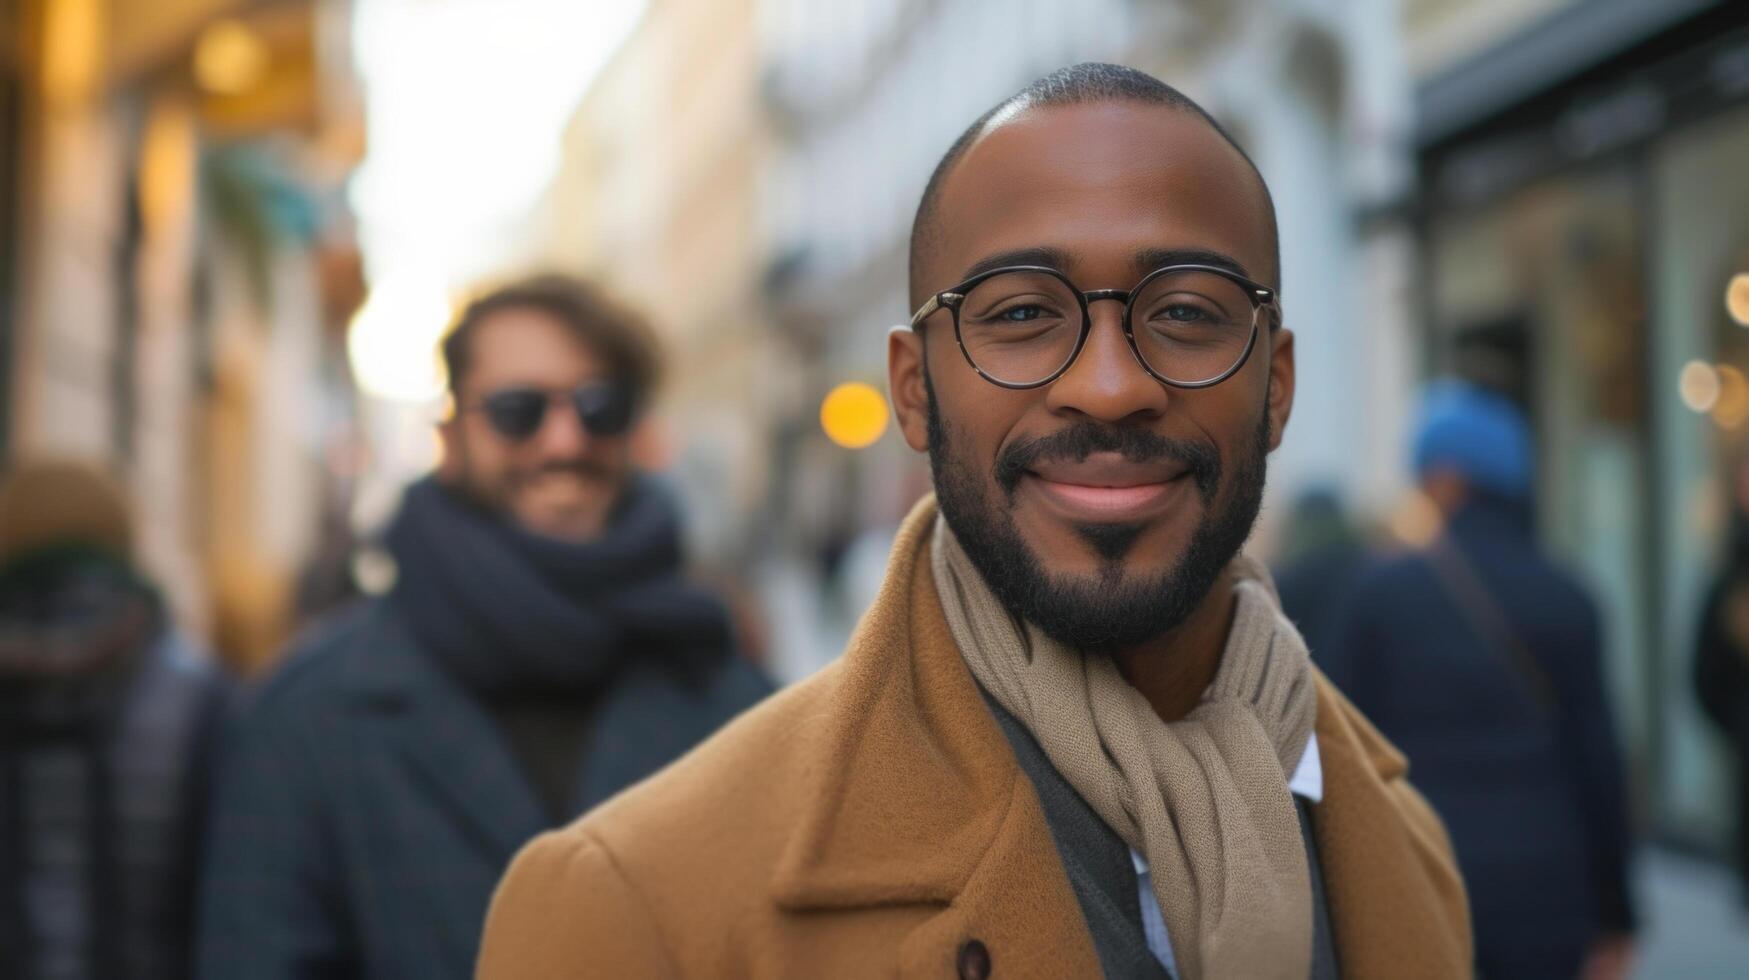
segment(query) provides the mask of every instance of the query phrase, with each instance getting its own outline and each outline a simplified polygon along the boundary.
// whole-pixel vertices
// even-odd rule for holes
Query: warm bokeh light
[[[89,97],[98,84],[102,66],[103,12],[99,0],[53,0],[44,10],[43,47],[41,58],[42,83],[45,99],[52,105],[64,108],[80,104]]]
[[[347,339],[349,360],[358,386],[371,395],[393,401],[421,403],[441,397],[445,383],[437,346],[452,313],[443,287],[433,279],[411,277],[391,280],[374,289],[350,325]]]
[[[1719,374],[1712,365],[1700,360],[1687,362],[1681,370],[1678,380],[1678,392],[1684,404],[1694,412],[1702,414],[1710,412],[1718,401],[1720,390]]]
[[[267,74],[271,59],[267,44],[256,31],[234,18],[215,22],[203,30],[194,49],[193,68],[196,81],[205,90],[216,95],[226,96],[243,94],[258,85]]]
[[[196,186],[198,137],[194,114],[185,106],[169,104],[160,107],[149,116],[142,139],[138,183],[141,216],[149,234],[161,233],[190,211]]]
[[[358,214],[368,282],[374,288],[410,269],[435,275],[444,288],[458,293],[501,271],[560,162],[564,126],[593,78],[639,22],[644,0],[448,0],[440,4],[361,0],[354,13],[354,53],[363,82],[369,128],[367,157],[354,178],[349,197]]]
[[[1735,274],[1728,283],[1726,294],[1726,307],[1729,314],[1739,325],[1749,327],[1749,272]]]
[[[1736,429],[1749,419],[1749,380],[1742,371],[1731,365],[1719,365],[1715,368],[1718,381],[1718,393],[1711,411],[1712,418],[1721,428]]]
[[[888,424],[888,408],[886,399],[877,389],[865,383],[849,382],[836,386],[824,399],[820,412],[821,424],[829,438],[835,443],[848,449],[861,449],[873,444],[882,436]]]

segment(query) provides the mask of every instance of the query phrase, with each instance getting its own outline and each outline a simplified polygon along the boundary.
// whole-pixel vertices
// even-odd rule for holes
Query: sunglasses
[[[486,394],[474,408],[482,412],[493,429],[508,440],[521,441],[531,437],[542,428],[549,407],[557,401],[568,401],[586,432],[594,437],[611,437],[626,434],[635,419],[635,398],[625,386],[611,383],[591,383],[568,389],[546,389],[530,386],[509,387]]]

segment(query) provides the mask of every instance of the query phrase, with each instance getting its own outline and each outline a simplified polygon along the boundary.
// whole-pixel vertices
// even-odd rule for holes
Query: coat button
[[[957,964],[960,980],[988,980],[991,974],[992,966],[991,956],[985,944],[976,939],[971,939],[961,945],[958,953]]]

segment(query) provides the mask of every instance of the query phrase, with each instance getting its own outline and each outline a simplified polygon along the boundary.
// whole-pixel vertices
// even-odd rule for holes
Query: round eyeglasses
[[[952,311],[957,342],[970,366],[987,381],[1005,388],[1026,389],[1047,385],[1065,373],[1083,348],[1090,331],[1089,303],[1105,300],[1123,302],[1123,332],[1138,362],[1157,381],[1180,388],[1206,388],[1224,381],[1242,367],[1255,345],[1264,308],[1277,310],[1274,290],[1218,266],[1186,264],[1164,267],[1148,274],[1133,289],[1081,291],[1061,272],[1044,266],[1009,266],[983,272],[929,298],[911,318],[913,330],[942,308]]]

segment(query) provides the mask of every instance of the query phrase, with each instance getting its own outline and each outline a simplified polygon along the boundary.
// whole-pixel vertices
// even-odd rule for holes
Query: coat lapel
[[[1096,976],[1099,968],[1092,942],[1030,783],[1024,777],[951,639],[924,550],[935,511],[927,498],[904,523],[883,589],[847,650],[826,716],[831,719],[827,737],[819,741],[805,816],[778,864],[772,888],[779,906],[792,912],[918,903],[934,909],[899,947],[903,975],[952,976],[961,945],[977,938],[1004,975]]]
[[[386,730],[387,739],[406,764],[411,780],[427,786],[443,807],[478,839],[485,852],[506,863],[518,848],[547,827],[540,805],[502,738],[482,709],[412,645],[413,641],[386,610],[378,614],[379,639],[353,665],[353,690],[361,709]]]
[[[972,940],[984,945],[995,976],[1075,977],[1100,975],[1100,965],[1089,931],[1030,782],[1018,780],[1008,797],[1003,820],[953,901],[911,932],[900,947],[900,975],[928,979],[954,975],[960,950]]]

